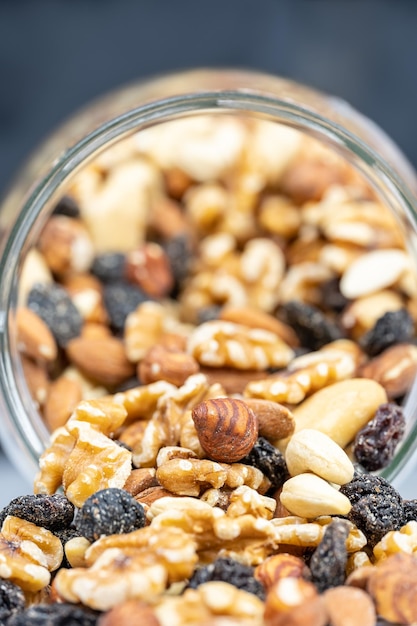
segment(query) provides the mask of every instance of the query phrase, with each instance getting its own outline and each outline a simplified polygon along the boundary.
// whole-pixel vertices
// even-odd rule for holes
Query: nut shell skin
[[[192,416],[200,443],[206,454],[213,460],[220,462],[234,463],[240,460],[250,452],[258,438],[258,422],[256,416],[244,401],[236,399],[223,398],[203,401],[193,409]]]

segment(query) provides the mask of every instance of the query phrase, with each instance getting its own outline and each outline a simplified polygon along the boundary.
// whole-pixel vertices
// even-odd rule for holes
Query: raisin
[[[31,606],[22,612],[14,615],[7,621],[7,626],[95,626],[100,615],[100,613],[84,608],[67,603],[55,603],[51,604],[36,604]]]
[[[184,280],[188,277],[193,258],[192,249],[189,237],[186,235],[182,234],[169,239],[163,246],[168,257],[174,278],[176,290],[178,289]]]
[[[404,524],[405,524],[411,521],[417,521],[417,499],[411,500],[403,500],[403,520]]]
[[[276,448],[266,439],[262,437],[258,437],[257,441],[249,454],[239,461],[241,463],[253,466],[260,470],[271,482],[271,486],[270,491],[274,491],[282,486],[289,477],[289,473],[287,467],[284,457],[280,451]]]
[[[97,255],[94,260],[91,267],[91,273],[97,277],[100,281],[104,283],[119,282],[125,278],[126,256],[121,253],[102,253],[104,254]]]
[[[67,217],[74,218],[80,218],[80,209],[78,205],[72,197],[68,196],[63,196],[59,202],[56,205],[53,210],[53,215],[63,215]]]
[[[358,462],[368,471],[373,471],[381,469],[387,466],[393,458],[397,445],[401,440],[405,431],[405,417],[402,408],[393,403],[385,403],[378,408],[373,419],[363,428],[357,434],[354,442],[353,453]]]
[[[322,296],[321,301],[325,309],[332,311],[336,313],[341,313],[350,301],[341,293],[339,286],[340,284],[340,279],[336,277],[329,280],[323,283],[321,287],[321,292]]]
[[[35,284],[28,295],[28,307],[34,311],[47,325],[51,331],[60,347],[65,347],[70,340],[80,335],[83,323],[83,320],[80,313],[73,303],[67,291],[62,287],[54,283],[49,284]]]
[[[379,354],[387,348],[395,344],[400,343],[407,342],[412,339],[414,332],[414,328],[413,321],[409,312],[405,309],[398,310],[386,313],[378,319],[372,329],[363,336],[361,342],[362,347],[368,355],[375,356]]]
[[[142,505],[138,502],[127,492],[121,489],[115,488],[109,488],[98,491],[87,499],[78,513],[75,520],[75,526],[79,534],[91,541],[95,541],[102,536],[125,533],[131,532],[144,526],[145,524],[145,513]]]
[[[204,307],[198,310],[198,317],[197,321],[198,325],[214,320],[218,319],[222,307],[218,305],[214,305],[210,306]]]
[[[189,581],[188,586],[192,588],[196,588],[200,585],[212,581],[222,581],[227,582],[242,590],[246,591],[255,595],[263,600],[265,597],[265,590],[263,584],[254,577],[254,571],[252,567],[242,564],[230,558],[220,558],[210,564],[197,569],[194,573]]]
[[[341,330],[335,323],[328,319],[320,309],[311,305],[296,301],[290,301],[282,306],[280,310],[284,321],[293,328],[303,346],[313,351],[318,350],[328,343],[341,338],[342,334]]]
[[[369,546],[373,547],[388,531],[400,529],[404,522],[403,503],[400,494],[383,478],[370,475],[356,476],[352,481],[341,487],[340,492],[347,496],[353,506],[347,517],[365,534]]]
[[[139,288],[126,282],[118,282],[106,284],[103,291],[103,298],[106,309],[110,319],[110,323],[114,330],[119,332],[123,331],[126,319],[129,314],[137,308],[140,304],[150,298]]]
[[[349,533],[349,529],[347,523],[342,520],[334,520],[326,528],[323,538],[314,552],[310,560],[311,580],[316,586],[319,592],[323,592],[328,589],[336,586],[343,585],[346,575],[346,565],[348,557],[346,547],[346,540]]]
[[[7,620],[13,615],[24,610],[25,606],[25,595],[21,588],[13,583],[7,580],[0,579],[0,625],[6,624]]]
[[[13,499],[0,513],[0,526],[8,514],[30,522],[54,532],[58,530],[66,528],[70,526],[74,516],[74,506],[64,495],[58,494],[48,495],[39,494],[35,495],[26,495]]]
[[[375,494],[383,498],[387,498],[391,501],[401,503],[402,499],[400,495],[390,483],[382,477],[360,472],[356,467],[354,476],[352,480],[341,487],[340,492],[344,494],[350,501],[353,505],[363,497]]]

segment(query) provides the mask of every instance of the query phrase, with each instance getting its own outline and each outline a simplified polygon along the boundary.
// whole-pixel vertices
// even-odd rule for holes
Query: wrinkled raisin
[[[282,486],[289,477],[289,475],[285,459],[281,452],[276,448],[265,438],[259,437],[256,442],[250,453],[239,461],[241,463],[253,466],[260,470],[271,482],[271,486],[270,491],[274,491]]]
[[[380,477],[369,475],[363,475],[342,486],[340,490],[351,502],[352,508],[347,517],[365,534],[369,546],[373,547],[388,531],[400,529],[403,524],[404,517],[402,497],[387,481]]]
[[[96,256],[91,267],[91,273],[97,277],[101,282],[106,283],[117,282],[123,280],[125,276],[126,258],[124,254],[120,253],[107,252]]]
[[[98,491],[87,499],[78,513],[75,520],[75,526],[80,535],[86,538],[90,541],[94,541],[105,535],[118,534],[131,532],[144,526],[145,522],[145,514],[142,505],[138,502],[127,492],[121,489],[115,488],[109,488]]]
[[[126,319],[129,314],[137,308],[140,304],[150,298],[139,288],[126,282],[119,282],[117,283],[109,283],[104,286],[103,295],[104,304],[110,319],[110,323],[114,330],[119,332],[123,331]]]
[[[49,495],[38,494],[36,495],[26,495],[13,499],[0,513],[0,526],[8,514],[30,522],[47,529],[53,532],[70,526],[74,516],[74,505],[63,495],[59,494]]]
[[[55,530],[54,532],[55,536],[59,538],[64,549],[63,559],[60,567],[67,568],[71,568],[71,565],[68,560],[65,553],[65,545],[68,541],[77,537],[80,537],[80,533],[76,530],[75,526],[71,526],[65,529]]]
[[[310,560],[311,580],[316,586],[319,592],[323,592],[328,589],[336,586],[343,585],[346,575],[347,552],[346,547],[346,540],[349,533],[349,529],[347,523],[342,520],[334,520],[326,528],[323,538],[314,552]]]
[[[321,301],[323,305],[323,308],[327,309],[336,313],[342,312],[349,302],[349,301],[341,292],[339,287],[340,283],[340,278],[332,278],[322,284],[321,288],[321,292],[322,296]]]
[[[188,236],[182,234],[168,240],[163,246],[168,257],[174,278],[176,287],[178,289],[182,282],[186,279],[189,274],[193,258],[192,250],[189,238]]]
[[[218,305],[214,305],[210,306],[204,307],[198,310],[198,319],[197,321],[199,325],[210,321],[218,319],[222,307]]]
[[[393,458],[396,448],[403,436],[405,431],[405,417],[402,408],[393,403],[385,403],[378,408],[373,419],[363,428],[357,434],[354,442],[353,451],[354,455],[358,462],[368,471],[373,471],[381,469],[387,466]]]
[[[285,322],[293,328],[301,342],[302,346],[314,351],[319,349],[328,343],[341,338],[342,334],[340,329],[335,323],[328,319],[320,309],[311,305],[296,301],[290,301],[281,307],[280,312]]]
[[[246,591],[264,599],[265,595],[265,589],[261,582],[255,579],[252,567],[242,564],[230,558],[220,558],[212,563],[196,570],[189,581],[189,587],[196,588],[200,585],[212,581],[222,581],[227,582],[242,590]]]
[[[405,309],[401,309],[396,311],[387,312],[377,320],[373,328],[364,335],[361,341],[361,346],[369,356],[375,356],[394,344],[406,342],[412,339],[414,332],[414,325],[410,313]]]
[[[34,311],[47,325],[51,331],[60,347],[65,347],[70,340],[80,335],[83,323],[83,320],[80,313],[73,303],[69,295],[65,289],[57,284],[52,283],[50,284],[37,284],[33,286],[28,296],[28,307]]]
[[[21,588],[13,583],[7,580],[0,579],[0,625],[6,624],[8,619],[14,614],[23,611],[25,607],[25,596]]]
[[[53,209],[53,215],[63,215],[72,218],[76,218],[80,217],[80,210],[78,205],[72,197],[68,196],[63,196]]]
[[[404,524],[405,524],[411,521],[417,521],[417,499],[411,500],[403,500],[403,520]]]
[[[66,603],[54,603],[52,604],[36,604],[31,606],[22,612],[14,615],[7,621],[7,626],[95,626],[100,613],[81,607]]]

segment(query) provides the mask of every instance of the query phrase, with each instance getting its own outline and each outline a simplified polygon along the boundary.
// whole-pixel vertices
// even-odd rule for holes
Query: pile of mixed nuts
[[[103,153],[76,175],[45,225],[36,246],[28,253],[21,272],[16,323],[19,349],[28,389],[52,436],[42,457],[33,495],[14,499],[0,514],[0,625],[73,624],[172,626],[367,626],[417,623],[417,500],[407,501],[384,479],[372,473],[389,466],[408,427],[401,405],[417,373],[417,285],[402,226],[349,164],[315,140],[271,122],[213,114],[168,123],[136,134]]]

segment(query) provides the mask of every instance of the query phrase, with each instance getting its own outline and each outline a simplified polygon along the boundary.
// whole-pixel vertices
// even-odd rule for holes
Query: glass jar
[[[110,146],[136,132],[164,122],[195,115],[224,113],[272,121],[300,131],[317,139],[347,160],[371,185],[382,203],[390,209],[397,219],[404,234],[412,259],[417,262],[417,203],[413,194],[417,189],[417,180],[411,166],[390,139],[377,127],[342,101],[281,78],[251,72],[227,70],[197,70],[150,80],[115,92],[97,101],[70,120],[39,149],[16,179],[3,204],[0,219],[2,238],[0,271],[2,288],[0,294],[1,327],[0,374],[1,437],[4,449],[19,471],[33,478],[39,458],[49,439],[49,434],[27,390],[20,361],[16,335],[15,316],[19,275],[27,251],[33,246],[54,206],[68,184],[82,167]],[[405,403],[407,426],[406,436],[392,463],[382,474],[399,486],[417,462],[417,388],[415,383]]]

